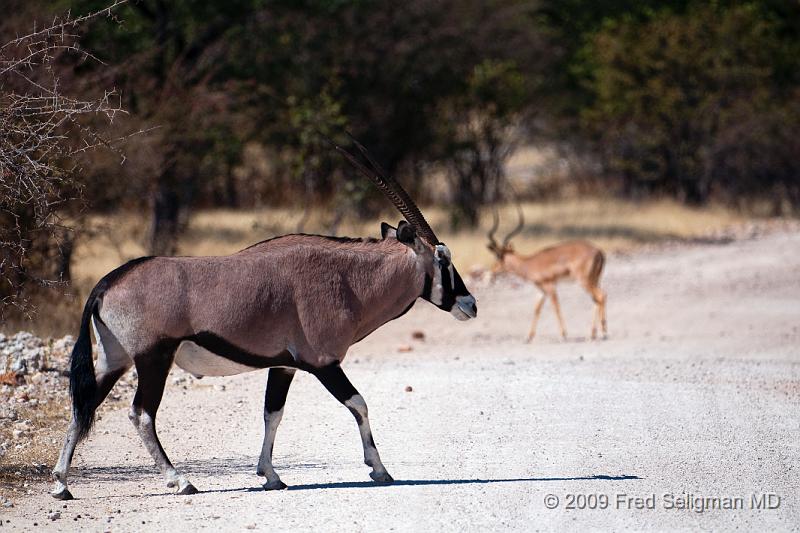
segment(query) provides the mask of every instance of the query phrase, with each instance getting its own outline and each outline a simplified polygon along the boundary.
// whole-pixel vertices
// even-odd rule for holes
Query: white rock
[[[4,404],[0,404],[0,419],[5,419],[13,421],[17,420],[18,414],[16,410],[13,406]]]

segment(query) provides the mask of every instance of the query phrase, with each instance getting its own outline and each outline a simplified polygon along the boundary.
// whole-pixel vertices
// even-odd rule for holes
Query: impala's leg
[[[96,328],[95,335],[98,340],[98,354],[96,370],[96,380],[97,384],[95,400],[95,409],[102,403],[118,380],[131,367],[131,360],[113,337],[104,330],[102,337]],[[53,497],[63,500],[69,500],[73,498],[67,487],[67,478],[68,472],[78,440],[78,426],[73,416],[70,423],[58,461],[52,473],[55,485],[51,493]]]
[[[600,322],[602,327],[604,336],[606,335],[605,314],[604,310],[606,295],[599,287],[593,286],[588,286],[586,288],[595,304],[592,323],[591,336],[592,339],[596,339],[597,335],[597,323]]]
[[[597,298],[595,291],[595,287],[585,283],[584,288],[588,292],[594,303],[592,318],[592,322],[590,336],[591,340],[595,340],[597,336],[597,325],[600,318],[600,304]]]
[[[559,303],[555,287],[551,287],[549,295],[554,307],[555,312],[558,320],[562,339],[566,339],[566,332],[564,322],[562,317]]]
[[[540,297],[535,306],[534,311],[534,316],[530,330],[526,339],[526,342],[530,342],[534,338],[536,331],[537,326],[541,311],[546,299],[546,294],[543,292]]]
[[[287,487],[279,478],[272,465],[272,454],[276,431],[281,420],[288,391],[295,373],[295,369],[285,368],[273,368],[269,370],[268,381],[265,396],[264,418],[265,426],[265,435],[257,468],[257,474],[265,476],[267,480],[263,487],[267,490],[279,490]]]
[[[599,287],[595,287],[592,292],[593,299],[596,303],[598,313],[600,318],[601,326],[604,338],[607,337],[606,310],[606,306],[607,296],[605,292],[601,289]]]
[[[167,487],[177,487],[178,494],[194,494],[198,491],[186,478],[178,473],[167,456],[158,438],[155,427],[156,413],[162,399],[166,380],[172,362],[173,354],[163,351],[159,351],[143,355],[135,360],[136,367],[138,374],[138,384],[129,416],[134,426],[137,430],[146,448],[167,480]]]
[[[383,465],[373,439],[369,423],[367,406],[363,398],[350,382],[339,365],[335,364],[313,371],[314,374],[331,394],[348,408],[356,420],[361,435],[365,464],[373,469],[369,476],[376,482],[387,483],[394,481]]]

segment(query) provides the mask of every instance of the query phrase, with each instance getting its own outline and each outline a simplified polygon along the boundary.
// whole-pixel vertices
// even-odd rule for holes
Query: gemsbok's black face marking
[[[396,238],[414,250],[421,260],[426,273],[421,298],[450,313],[458,320],[466,320],[477,317],[477,307],[475,299],[468,290],[452,262],[451,251],[442,243],[431,246],[418,237],[410,224],[402,220],[396,229],[383,222],[381,226],[381,231],[383,238]]]

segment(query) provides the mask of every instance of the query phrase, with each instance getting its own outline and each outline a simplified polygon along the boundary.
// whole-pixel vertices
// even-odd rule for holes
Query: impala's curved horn
[[[524,226],[524,216],[523,211],[521,205],[517,196],[515,194],[515,201],[518,214],[518,223],[516,227],[504,238],[503,243],[503,247],[507,246],[511,239],[519,233],[520,233]]]
[[[496,206],[493,210],[493,224],[487,235],[490,242],[490,249],[493,247],[499,250],[499,246],[494,236],[499,226],[499,214]]]
[[[321,136],[339,152],[358,170],[374,182],[377,186],[395,206],[409,223],[416,229],[418,235],[433,245],[440,244],[440,242],[414,202],[398,182],[387,175],[371,156],[364,146],[359,143],[349,132],[346,133],[369,164],[369,168],[352,154],[323,133],[318,131]]]

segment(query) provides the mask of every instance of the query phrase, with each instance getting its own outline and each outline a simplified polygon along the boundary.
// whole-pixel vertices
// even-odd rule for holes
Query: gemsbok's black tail
[[[97,384],[92,355],[92,341],[90,331],[90,321],[96,309],[97,297],[96,291],[92,291],[84,307],[79,335],[71,355],[70,380],[70,392],[72,399],[72,407],[73,417],[78,426],[78,440],[83,440],[89,433],[93,424],[96,407]]]
[[[79,335],[71,355],[70,388],[73,407],[73,416],[78,426],[78,440],[82,440],[90,433],[94,420],[94,415],[98,405],[97,390],[97,383],[92,356],[92,343],[90,329],[91,319],[95,317],[102,322],[98,314],[99,310],[99,305],[107,291],[128,272],[136,266],[153,258],[149,257],[140,257],[126,263],[105,275],[93,289],[86,302],[83,312]]]

